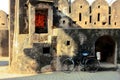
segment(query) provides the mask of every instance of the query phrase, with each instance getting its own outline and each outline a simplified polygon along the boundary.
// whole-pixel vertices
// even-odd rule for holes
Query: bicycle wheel
[[[89,59],[88,58],[85,62],[85,70],[90,72],[94,72],[98,71],[99,67],[100,69],[100,64],[98,60],[93,58]]]
[[[80,60],[80,66],[83,67],[84,67],[86,59],[86,57],[84,57],[84,58]]]
[[[62,71],[64,72],[68,72],[68,73],[72,71],[73,71],[74,67],[74,61],[72,59],[68,58],[66,59],[62,62]]]

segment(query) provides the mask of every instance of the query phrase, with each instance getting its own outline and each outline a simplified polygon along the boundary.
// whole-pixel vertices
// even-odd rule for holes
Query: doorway
[[[0,30],[0,67],[2,67],[4,71],[5,69],[6,71],[6,68],[9,64],[9,34],[8,30]],[[0,71],[1,71],[1,70],[0,69]]]
[[[8,57],[9,56],[8,52],[9,54],[9,39],[8,35],[9,37],[8,32],[7,30],[1,30],[0,33],[0,56],[4,57]]]
[[[101,54],[101,61],[100,59],[101,62],[114,63],[115,55],[115,41],[111,36],[107,35],[104,35],[100,37],[96,40],[95,45],[95,52],[100,52]]]

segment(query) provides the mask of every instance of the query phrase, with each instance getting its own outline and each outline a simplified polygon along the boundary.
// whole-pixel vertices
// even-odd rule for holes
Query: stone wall
[[[111,22],[112,26],[116,25],[118,27],[120,26],[120,22],[119,24],[120,20],[120,14],[118,13],[120,13],[119,9],[120,7],[119,2],[120,4],[120,0],[115,0],[117,1],[113,3],[111,7],[112,12],[111,13]]]
[[[109,36],[113,39],[117,46],[118,47],[114,47],[115,49],[113,54],[111,51],[112,55],[113,56],[109,56],[110,60],[109,58],[109,63],[111,58],[111,63],[116,64],[116,60],[118,63],[120,59],[120,49],[119,51],[120,45],[120,41],[119,43],[120,37],[119,38],[120,31],[116,29],[90,29],[92,30],[86,29],[66,29],[58,28],[53,30],[54,34],[52,38],[52,43],[33,43],[33,47],[31,48],[27,48],[27,47],[23,49],[23,53],[18,53],[14,59],[13,64],[17,63],[15,64],[17,65],[13,65],[13,67],[17,67],[13,69],[22,73],[34,73],[45,72],[49,72],[59,70],[61,70],[61,63],[65,58],[65,56],[70,57],[76,56],[77,52],[81,52],[84,49],[90,51],[90,55],[94,55],[95,56],[96,49],[95,48],[95,44],[98,39],[102,36],[106,36],[105,35]],[[105,41],[108,42],[108,46],[111,45],[110,40]],[[46,51],[45,52],[43,51],[44,49],[42,48],[45,48]],[[44,47],[49,47],[49,50],[47,51],[48,48],[46,48]],[[104,43],[104,41],[102,42]],[[109,47],[108,49],[110,49]]]
[[[12,25],[17,27],[14,27],[14,35],[12,36],[13,38],[13,42],[12,47],[13,45],[12,52],[10,58],[12,59],[11,63],[11,67],[10,65],[12,71],[23,73],[31,73],[44,72],[44,67],[48,65],[50,66],[50,62],[52,61],[52,56],[50,55],[45,56],[47,55],[45,54],[46,55],[41,54],[44,53],[43,48],[48,49],[50,46],[50,53],[52,53],[51,50],[51,43],[50,45],[49,40],[51,42],[49,38],[50,34],[52,34],[52,29],[53,11],[51,4],[53,3],[49,3],[43,2],[39,4],[37,2],[36,5],[32,5],[34,4],[28,2],[28,5],[26,1],[27,0],[23,1],[19,0],[15,3],[15,17],[13,18],[11,18],[11,20],[15,20],[15,25]],[[42,9],[47,9],[48,11],[47,18],[47,22],[48,32],[43,34],[41,32],[40,34],[36,33],[35,32],[35,12],[36,10],[40,10]],[[24,32],[24,29],[27,27],[25,26],[30,27],[26,30],[29,30],[29,34],[28,32]],[[40,48],[37,48],[34,45],[36,43],[38,43]],[[25,22],[25,18],[28,17],[28,23]],[[41,44],[49,44],[48,47],[46,47]],[[24,12],[27,6],[28,15],[26,12]],[[37,53],[35,52],[33,52],[37,49]],[[45,60],[45,64],[44,62]],[[42,68],[42,72],[41,70]]]
[[[9,28],[8,23],[9,25],[8,20],[8,14],[1,10],[0,11],[0,56],[8,56],[9,54],[9,31],[8,30]]]
[[[57,54],[58,56],[62,55],[66,55],[70,56],[77,55],[73,52],[79,51],[78,52],[82,50],[83,49],[89,50],[91,53],[91,55],[95,55],[95,44],[98,38],[100,38],[102,36],[107,35],[112,37],[115,42],[117,46],[117,49],[115,46],[115,50],[117,51],[114,52],[117,57],[118,63],[120,58],[119,44],[120,46],[119,39],[120,39],[119,36],[120,31],[116,29],[89,29],[91,30],[87,29],[57,29],[53,32],[58,33],[56,34],[57,36]],[[69,40],[69,45],[66,45],[66,41],[67,43]],[[115,58],[111,58],[113,59],[113,63],[115,59],[116,62]],[[110,40],[106,41],[109,43]]]
[[[1,29],[4,28],[6,28],[7,30],[8,26],[8,16],[4,11],[0,10],[0,25]]]
[[[56,70],[60,70],[61,62],[62,59],[63,61],[63,56],[72,57],[77,54],[75,53],[77,52],[81,52],[82,48],[91,51],[91,55],[95,55],[96,50],[95,45],[95,43],[99,37],[106,35],[110,36],[116,44],[117,48],[115,47],[114,46],[116,52],[114,52],[113,56],[109,56],[112,60],[111,62],[116,64],[116,56],[118,53],[118,63],[120,59],[120,50],[119,52],[120,45],[119,40],[120,40],[119,36],[120,32],[119,29],[92,29],[93,28],[102,28],[104,27],[109,28],[108,27],[108,23],[109,21],[104,21],[106,22],[104,26],[102,25],[100,24],[105,20],[110,20],[105,16],[109,16],[112,14],[107,14],[108,10],[108,5],[107,3],[103,4],[102,3],[106,2],[103,0],[104,1],[97,0],[91,8],[90,12],[90,7],[88,3],[84,0],[81,0],[80,4],[80,0],[76,0],[71,6],[68,4],[66,0],[60,0],[57,7],[55,7],[53,3],[45,1],[33,3],[32,2],[27,4],[26,0],[25,1],[17,0],[19,1],[15,3],[16,9],[15,7],[15,17],[10,19],[14,21],[15,21],[15,25],[13,24],[11,25],[12,27],[10,31],[15,35],[10,34],[12,35],[11,40],[14,43],[11,43],[13,47],[12,51],[12,55],[10,58],[12,57],[11,68],[12,69],[16,72],[17,71],[21,73],[34,73],[52,71]],[[48,32],[44,33],[35,33],[35,12],[36,10],[40,10],[43,9],[47,9],[48,11],[47,26],[48,24]],[[100,17],[100,21],[94,16],[93,20],[96,22],[97,19],[97,23],[93,23],[92,18],[90,23],[89,17],[94,15],[93,9],[103,17]],[[24,29],[28,26],[27,30],[29,30],[28,32],[24,32],[23,29]],[[28,8],[28,13],[30,14],[26,14],[26,9],[23,8]],[[103,13],[101,11],[105,10],[103,9],[104,7],[107,12]],[[28,23],[26,23],[26,17],[28,17]],[[85,20],[80,20],[81,16]],[[80,10],[76,10],[79,9],[79,8],[75,8],[80,6]],[[90,28],[88,29],[80,29],[82,28]],[[114,28],[116,27],[112,26],[110,28]],[[14,15],[11,14],[12,18]],[[73,6],[73,4],[76,5],[77,6]],[[70,7],[72,8],[70,12]],[[12,8],[14,8],[13,5]],[[13,12],[12,9],[11,12]],[[63,11],[66,10],[65,12]],[[97,26],[92,26],[95,25]]]
[[[85,0],[76,0],[72,2],[71,3],[70,5],[69,2],[66,0],[59,0],[58,3],[58,10],[60,11],[67,16],[73,20],[71,21],[73,21],[77,24],[83,28],[119,28],[119,24],[120,26],[119,22],[120,18],[118,17],[120,16],[119,11],[120,5],[119,7],[120,1],[120,0],[115,1],[112,5],[108,5],[108,3],[104,0],[96,0],[91,4],[93,5],[89,5],[89,3]],[[69,12],[69,9],[71,9],[71,12]],[[66,22],[68,21],[66,20],[65,20]]]

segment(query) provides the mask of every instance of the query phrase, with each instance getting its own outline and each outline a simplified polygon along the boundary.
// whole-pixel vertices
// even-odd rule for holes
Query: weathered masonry
[[[70,17],[73,21],[75,23],[79,25],[83,28],[119,28],[120,24],[119,22],[120,20],[119,16],[120,18],[119,10],[120,6],[119,3],[120,5],[120,0],[116,0],[113,4],[109,5],[106,1],[107,0],[95,0],[90,6],[89,3],[85,0],[74,0],[74,2],[73,2],[70,0],[59,0],[58,3],[58,10],[59,10],[65,15]],[[64,21],[67,23],[67,20]]]
[[[119,37],[120,32],[119,28],[120,28],[119,24],[116,19],[115,17],[113,21],[112,15],[116,10],[116,14],[118,10],[119,9],[115,8],[110,9],[110,7],[115,7],[116,6],[108,6],[106,5],[105,0],[97,0],[93,3],[92,7],[90,7],[86,0],[76,0],[72,3],[71,3],[66,0],[11,0],[10,7],[10,24],[10,67],[16,71],[23,73],[34,73],[52,71],[61,70],[61,61],[63,60],[64,56],[65,55],[71,57],[75,55],[74,51],[79,51],[83,48],[88,50],[91,51],[91,55],[95,55],[96,52],[99,51],[101,52],[101,63],[104,63],[112,65],[112,67],[117,67],[117,63],[119,62],[120,58],[120,35]],[[97,18],[92,15],[96,15],[94,11],[98,11],[96,16],[98,16]],[[117,3],[119,3],[119,0],[112,4],[113,5]],[[106,9],[103,13],[101,12],[103,8],[105,9]],[[117,18],[118,20],[119,15],[118,13]],[[79,6],[80,10],[76,10],[78,9]],[[108,9],[109,8],[110,10],[110,13]],[[105,3],[105,5],[101,4]],[[111,15],[111,19],[109,19],[110,17]],[[109,7],[106,8],[103,7]],[[104,29],[101,28],[106,28]],[[112,28],[117,28],[115,29]]]
[[[6,58],[9,54],[8,55],[9,51],[9,33],[8,20],[8,16],[4,11],[0,10],[0,56],[6,56]]]

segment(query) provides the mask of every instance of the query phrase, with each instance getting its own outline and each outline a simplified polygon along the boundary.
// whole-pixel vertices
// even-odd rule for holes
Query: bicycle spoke
[[[71,72],[73,70],[74,66],[74,62],[72,60],[68,59],[67,59],[63,61],[62,66],[62,71],[67,72]]]
[[[98,71],[99,67],[99,62],[95,59],[89,59],[86,63],[86,68],[85,66],[86,71],[90,71],[94,72]]]

